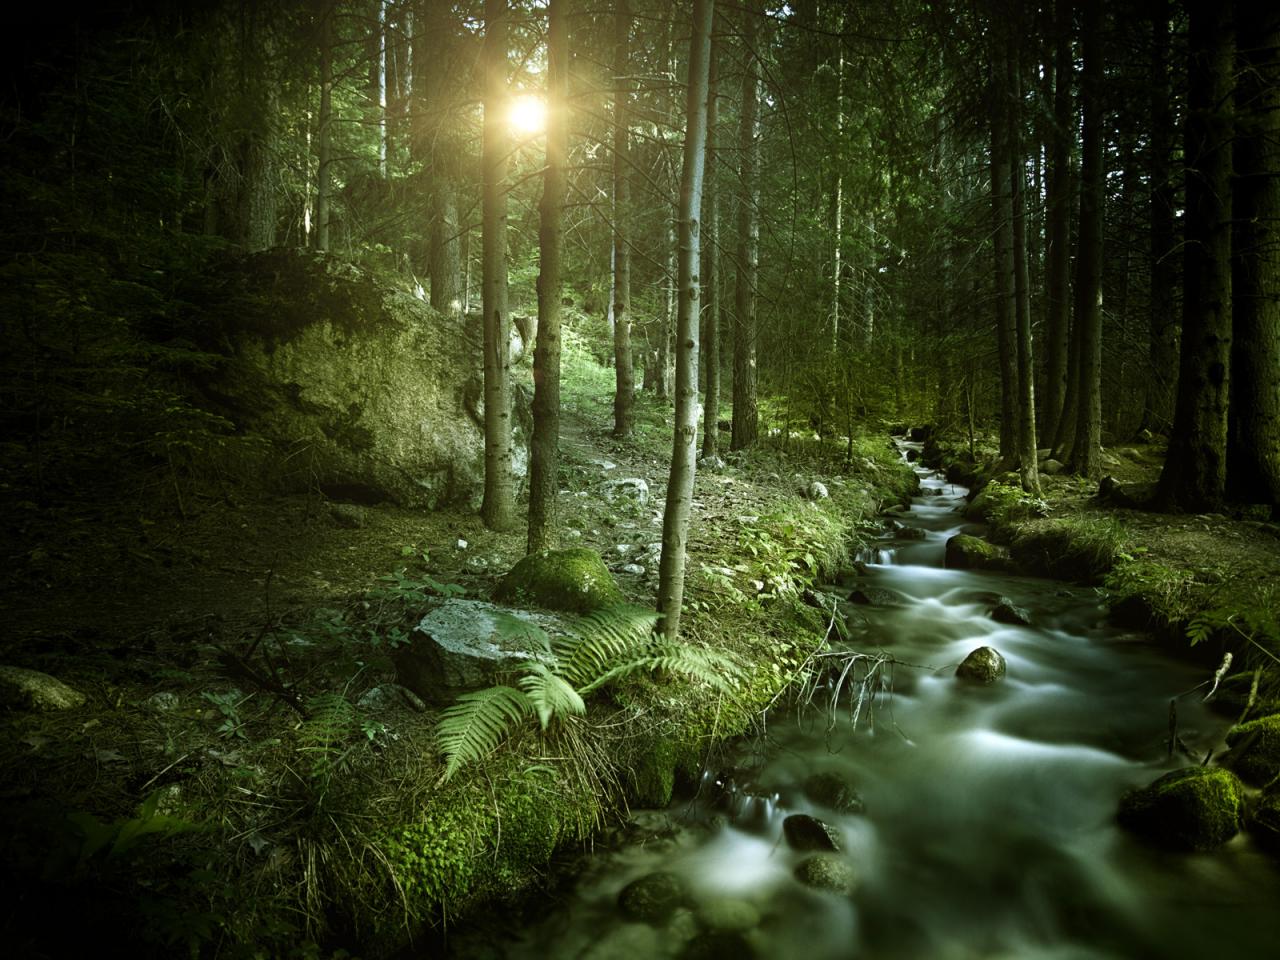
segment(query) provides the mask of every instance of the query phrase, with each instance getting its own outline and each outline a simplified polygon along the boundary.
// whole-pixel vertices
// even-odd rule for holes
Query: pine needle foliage
[[[553,636],[524,621],[512,621],[511,629],[536,642],[542,657],[528,659],[514,686],[499,685],[463,694],[440,715],[436,731],[437,743],[447,762],[443,780],[452,778],[463,766],[491,755],[514,729],[536,715],[542,734],[558,735],[566,720],[586,715],[585,696],[610,683],[644,671],[675,674],[728,691],[740,672],[734,663],[722,655],[685,644],[672,643],[654,632],[658,617],[653,611],[631,606],[614,606],[580,617],[564,635]]]

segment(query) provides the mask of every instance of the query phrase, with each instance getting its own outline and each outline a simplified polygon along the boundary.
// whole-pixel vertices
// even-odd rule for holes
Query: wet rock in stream
[[[792,814],[783,820],[783,831],[788,844],[792,849],[803,852],[812,851],[839,851],[841,846],[838,832],[825,822],[806,814]]]
[[[680,954],[681,960],[750,960],[758,955],[750,942],[740,932],[722,931],[708,931],[697,936],[689,942]]]
[[[965,534],[958,534],[948,539],[945,546],[945,565],[946,569],[1007,570],[1010,564],[1006,551],[995,545],[976,537]]]
[[[1226,735],[1226,740],[1231,749],[1223,762],[1250,785],[1264,787],[1280,780],[1280,715],[1272,715],[1249,721],[1231,728]]]
[[[1003,656],[993,648],[985,646],[976,649],[966,656],[957,668],[955,676],[958,680],[985,685],[993,684],[1004,677],[1006,673],[1006,662]]]
[[[845,894],[851,893],[855,885],[855,875],[851,866],[840,858],[825,854],[818,854],[807,859],[795,868],[795,877],[803,884],[811,888]]]
[[[846,598],[848,602],[859,605],[880,606],[897,606],[904,603],[905,598],[895,591],[883,588],[868,586],[863,586],[855,589]]]
[[[654,872],[629,883],[618,895],[618,904],[621,911],[630,919],[647,923],[659,924],[667,920],[684,901],[685,889],[682,881],[677,875],[667,872]]]
[[[1190,767],[1165,774],[1145,787],[1130,791],[1122,797],[1117,817],[1120,825],[1154,843],[1175,850],[1206,851],[1218,848],[1235,836],[1240,827],[1242,806],[1240,781],[1233,773],[1220,767]]]
[[[1031,622],[1030,614],[1026,609],[1017,605],[1005,598],[1001,598],[999,602],[992,608],[989,614],[990,618],[999,623],[1010,625],[1030,626]]]
[[[722,897],[707,901],[696,910],[696,920],[709,931],[727,933],[743,933],[752,929],[760,923],[760,913],[752,904],[745,900],[727,897]]]
[[[826,773],[818,773],[810,776],[804,782],[803,789],[807,798],[812,801],[842,814],[864,814],[866,805],[856,790],[836,774]]]

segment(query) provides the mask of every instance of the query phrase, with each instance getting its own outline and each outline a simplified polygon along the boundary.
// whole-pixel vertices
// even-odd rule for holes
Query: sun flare
[[[520,133],[528,135],[538,134],[545,130],[546,122],[546,103],[541,97],[531,94],[525,94],[516,97],[512,102],[509,119],[512,126]]]

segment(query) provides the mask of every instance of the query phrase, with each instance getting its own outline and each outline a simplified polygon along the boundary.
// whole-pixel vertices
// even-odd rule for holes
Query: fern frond
[[[584,715],[587,709],[581,696],[568,681],[552,672],[545,664],[533,660],[528,667],[529,672],[519,679],[520,686],[528,697],[538,717],[542,730],[546,731],[553,719],[568,715]]]
[[[619,663],[631,659],[645,651],[653,641],[653,631],[659,617],[655,612],[646,608],[625,605],[606,608],[579,618],[567,636],[554,638],[551,649],[557,660],[557,672],[581,692],[598,687],[600,677]]]
[[[681,675],[710,685],[724,692],[730,692],[741,671],[729,658],[690,646],[666,643],[653,646],[642,654],[617,664],[580,689],[581,694],[586,694],[606,684],[640,672],[662,671]]]
[[[552,654],[552,642],[547,632],[534,622],[506,613],[499,611],[494,613],[495,630],[498,636],[505,640],[533,642],[542,652]]]
[[[528,695],[512,687],[499,685],[460,695],[455,702],[441,713],[436,730],[437,742],[447,761],[443,780],[447,781],[465,764],[481,759],[496,749],[512,728],[527,718],[534,707]]]
[[[356,709],[342,692],[326,692],[311,697],[307,702],[308,717],[299,731],[299,750],[312,755],[311,774],[314,779],[327,775],[341,756],[342,748],[356,729]]]

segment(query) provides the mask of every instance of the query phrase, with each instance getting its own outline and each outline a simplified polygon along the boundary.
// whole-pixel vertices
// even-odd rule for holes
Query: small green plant
[[[117,819],[106,824],[87,811],[74,811],[67,815],[67,832],[63,846],[50,857],[45,866],[46,879],[74,876],[92,862],[120,865],[140,852],[146,838],[161,839],[204,829],[201,825],[159,812],[159,805],[165,790],[161,788],[149,794],[139,807],[137,816]]]
[[[513,730],[536,715],[542,734],[554,733],[571,718],[586,714],[585,696],[606,685],[638,673],[664,671],[689,677],[728,691],[739,671],[728,658],[690,645],[669,642],[653,632],[658,616],[646,609],[618,605],[581,617],[567,634],[555,637],[524,621],[505,629],[521,632],[538,646],[539,658],[526,661],[514,686],[499,685],[461,695],[441,714],[436,731],[438,743],[447,761],[443,781],[448,781],[464,766],[491,754]]]
[[[1244,640],[1256,651],[1275,663],[1280,663],[1274,648],[1280,645],[1280,615],[1277,611],[1276,587],[1268,585],[1259,589],[1252,603],[1231,608],[1220,607],[1203,611],[1193,618],[1187,628],[1187,636],[1193,646],[1207,640],[1218,630],[1230,630]]]
[[[236,688],[222,693],[207,691],[203,692],[202,697],[217,708],[223,719],[217,731],[221,736],[248,739],[243,729],[245,722],[240,715],[239,708],[252,697],[244,695]]]

